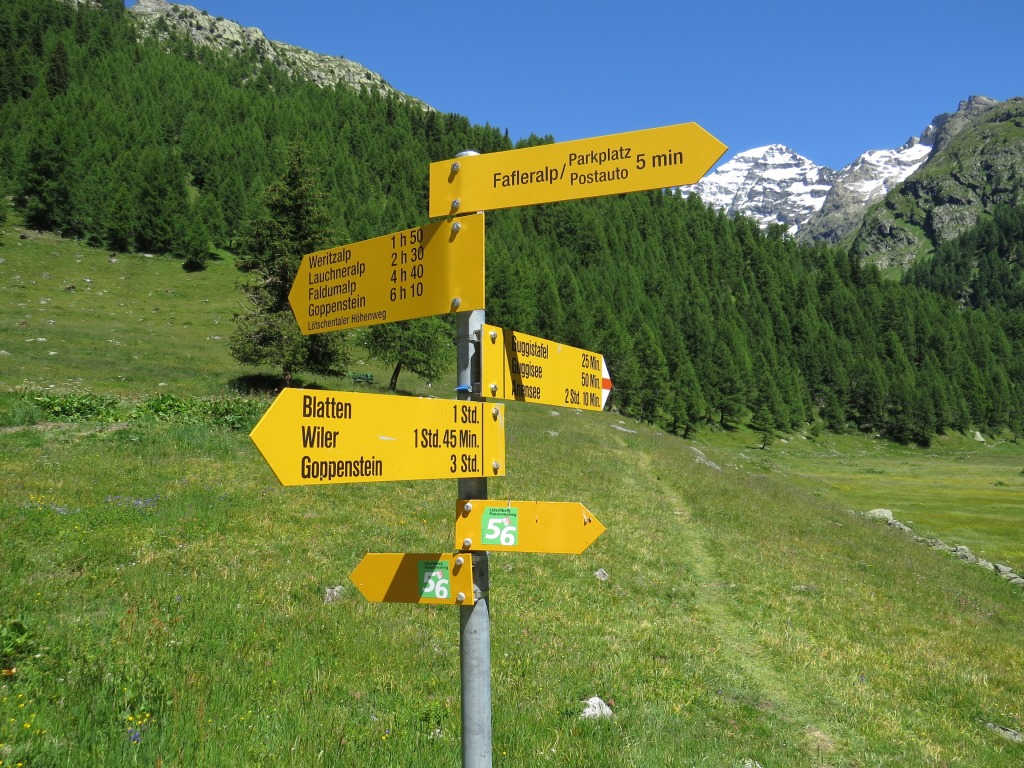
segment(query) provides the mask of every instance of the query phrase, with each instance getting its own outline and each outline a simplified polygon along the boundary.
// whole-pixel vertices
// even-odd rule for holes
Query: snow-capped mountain
[[[793,234],[821,207],[834,182],[835,172],[825,167],[819,166],[780,143],[740,152],[696,184],[678,188],[681,195],[696,193],[706,202],[731,214],[742,213],[755,219],[765,227],[771,224],[782,224]]]
[[[858,214],[921,166],[930,154],[933,131],[927,129],[920,138],[913,138],[898,149],[869,150],[838,172],[817,164],[784,145],[774,144],[739,153],[696,184],[678,188],[681,195],[696,193],[706,202],[731,214],[742,214],[752,217],[764,227],[774,223],[784,225],[790,234],[835,241],[854,229],[859,222]]]
[[[928,158],[932,150],[932,139],[935,133],[931,125],[918,137],[912,138],[898,149],[867,151],[836,174],[833,186],[825,198],[821,208],[801,225],[798,237],[802,240],[821,240],[837,242],[859,227],[868,206],[885,196],[891,189],[914,173]]]
[[[932,147],[914,137],[899,149],[881,150],[869,150],[839,172],[836,177],[836,186],[841,184],[858,198],[862,202],[867,203],[885,195],[894,185],[904,180],[926,160]]]

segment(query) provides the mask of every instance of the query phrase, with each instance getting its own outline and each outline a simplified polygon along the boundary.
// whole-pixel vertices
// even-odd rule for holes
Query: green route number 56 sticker
[[[420,597],[426,598],[448,599],[450,592],[450,574],[448,561],[421,560],[417,563],[419,575]]]
[[[507,546],[516,546],[518,542],[518,508],[512,507],[486,507],[482,519],[482,532],[481,539],[484,544]]]

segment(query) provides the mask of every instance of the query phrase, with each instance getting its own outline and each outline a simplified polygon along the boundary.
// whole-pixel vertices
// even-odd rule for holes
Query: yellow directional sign
[[[430,164],[429,216],[434,217],[671,187],[696,183],[724,154],[727,147],[695,122],[671,126],[466,157]]]
[[[289,295],[289,302],[303,334],[307,335],[443,314],[484,308],[484,219],[480,215],[418,227],[352,244],[304,255]]]
[[[482,362],[482,394],[489,397],[598,411],[603,410],[611,390],[612,384],[603,356],[589,351],[489,325],[483,325]]]
[[[604,532],[605,528],[582,503],[570,502],[506,501],[460,500],[456,502],[455,542],[457,547],[471,551],[511,551],[543,553],[580,554]]]
[[[504,406],[489,403],[285,388],[249,435],[283,486],[299,485],[500,476],[505,474]]]
[[[429,604],[473,605],[472,555],[467,554],[411,553],[367,553],[350,575],[351,580],[369,601]]]

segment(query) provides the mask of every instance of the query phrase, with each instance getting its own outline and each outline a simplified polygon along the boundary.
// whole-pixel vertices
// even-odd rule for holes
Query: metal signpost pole
[[[460,606],[460,645],[462,732],[462,768],[492,768],[491,681],[488,552],[474,552],[472,560],[475,603],[470,606]],[[474,392],[480,381],[480,358],[479,341],[485,314],[483,310],[457,313],[457,332],[458,396],[460,400],[480,400],[479,392]],[[459,499],[487,499],[487,478],[460,478],[458,488]],[[458,542],[465,548],[465,542]]]

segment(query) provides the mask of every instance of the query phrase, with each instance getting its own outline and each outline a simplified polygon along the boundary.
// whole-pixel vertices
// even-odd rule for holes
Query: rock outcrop
[[[1014,206],[1024,204],[1024,187],[1020,180],[1024,175],[1024,98],[1015,98],[1001,103],[980,96],[961,103],[957,113],[936,117],[933,149],[924,165],[866,212],[863,225],[852,242],[852,252],[885,267],[904,267],[920,255],[930,253],[942,242],[954,239],[976,223],[979,215],[1000,204]]]
[[[425,109],[431,108],[420,100],[397,91],[378,74],[357,63],[345,58],[316,53],[285,43],[270,40],[257,27],[245,27],[224,18],[211,16],[205,11],[186,5],[170,3],[165,0],[139,0],[130,10],[144,32],[165,39],[172,33],[184,35],[197,45],[240,53],[254,53],[262,60],[274,65],[291,76],[308,80],[322,87],[345,85],[358,90],[364,88],[384,94],[397,96],[400,100],[421,105]]]

